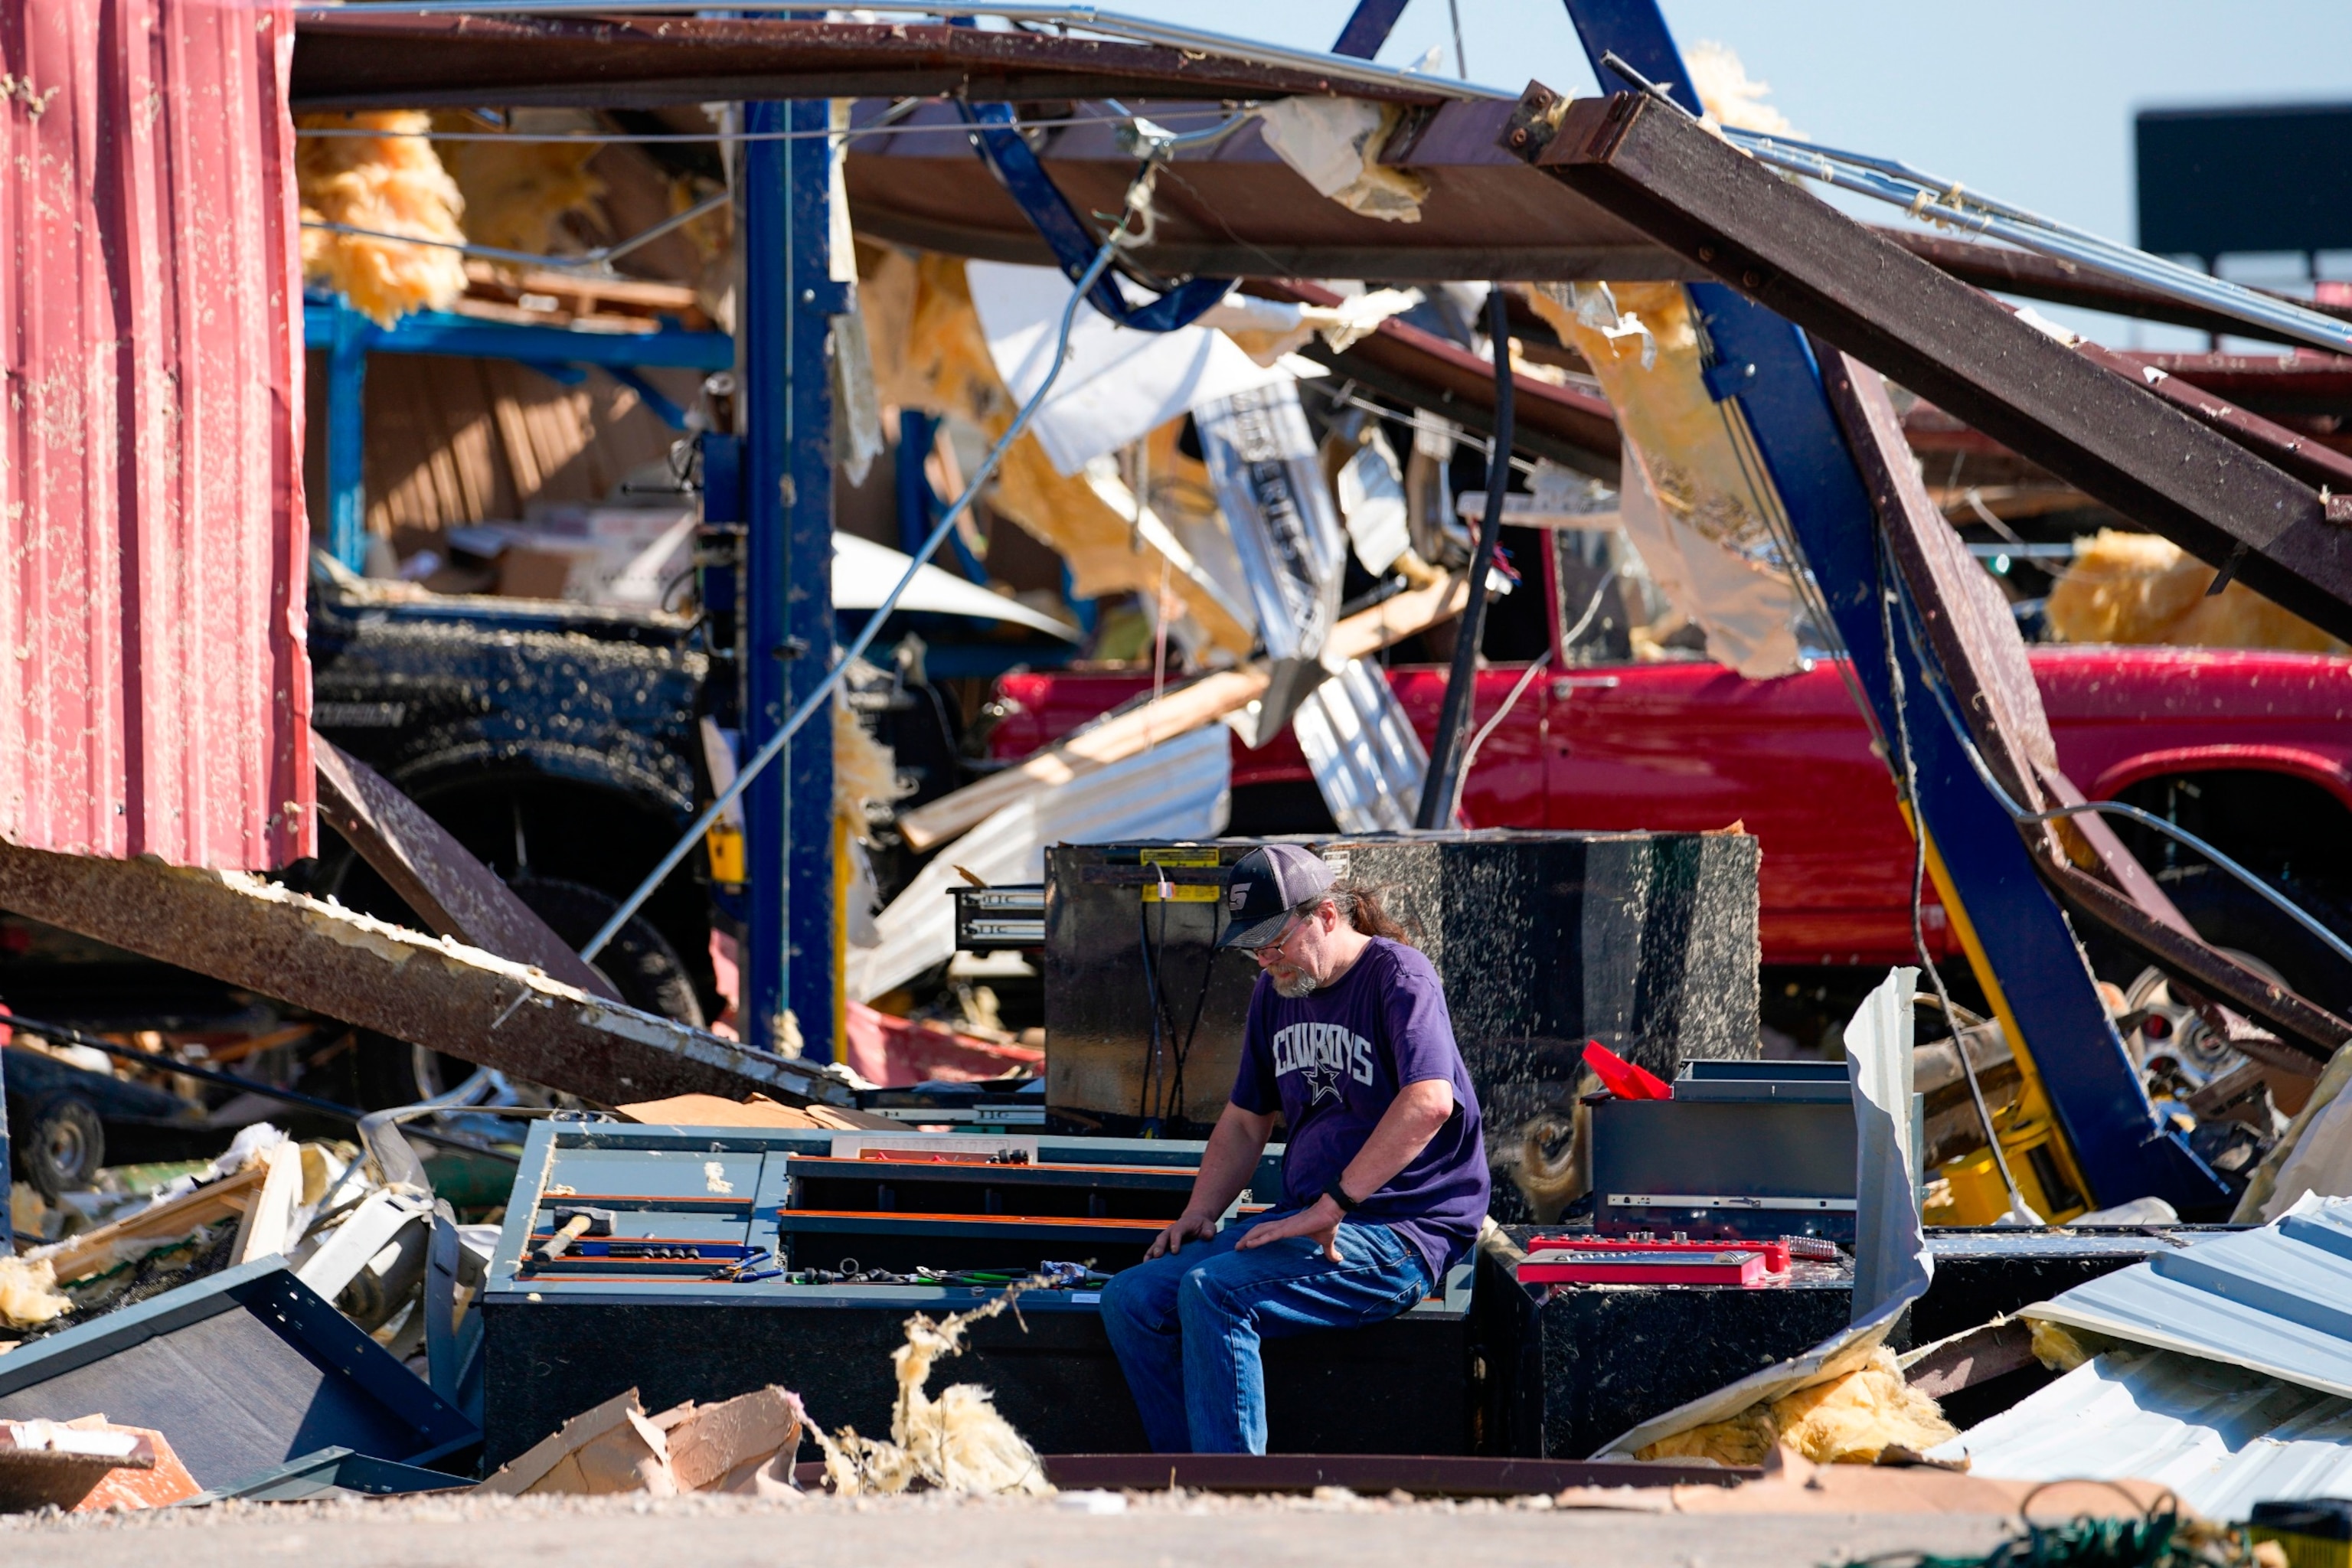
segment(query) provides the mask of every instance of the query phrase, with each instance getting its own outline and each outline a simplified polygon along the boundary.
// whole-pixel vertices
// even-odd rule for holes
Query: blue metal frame
[[[833,388],[827,321],[848,308],[848,290],[830,274],[830,146],[818,138],[744,142],[740,172],[743,275],[740,339],[745,566],[742,592],[746,656],[742,744],[746,755],[757,752],[826,676],[835,647],[831,591]],[[781,1021],[789,1008],[806,1047],[833,1057],[832,726],[811,722],[743,796],[750,886],[741,972],[747,1038],[761,1049],[782,1048]],[[746,104],[747,133],[824,132],[830,120],[824,100]]]
[[[672,428],[683,428],[683,412],[637,374],[644,368],[688,368],[709,373],[734,365],[734,341],[725,333],[663,325],[652,332],[622,334],[488,321],[442,311],[421,311],[402,318],[391,327],[379,326],[336,298],[311,297],[304,300],[304,347],[328,354],[327,474],[330,552],[353,571],[365,567],[364,399],[367,357],[379,353],[514,359],[570,384],[584,377],[580,366],[601,368],[632,389]]]
[[[2015,823],[1984,787],[1931,703],[1912,705],[1926,678],[1906,638],[1892,650],[1902,675],[1921,818],[2006,997],[2096,1207],[2154,1194],[2185,1211],[2209,1210],[2227,1201],[2227,1188],[2156,1114],[2095,989],[2093,975],[2061,909],[2039,878]],[[1720,283],[1686,286],[1715,361],[1708,387],[1739,410],[1885,735],[1900,732],[1880,616],[1877,520],[1803,337],[1794,326]],[[1601,60],[1612,52],[1696,113],[1701,109],[1687,71],[1654,0],[1565,0],[1603,90],[1634,88]]]

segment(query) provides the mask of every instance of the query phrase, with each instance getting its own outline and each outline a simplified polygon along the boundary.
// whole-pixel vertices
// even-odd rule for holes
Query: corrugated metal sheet
[[[1042,881],[1045,847],[1052,843],[1094,843],[1141,838],[1206,839],[1220,834],[1227,824],[1230,807],[1231,750],[1226,727],[1212,723],[1138,755],[1058,785],[1043,788],[992,815],[941,850],[876,920],[882,942],[873,949],[852,949],[847,963],[847,994],[868,1001],[950,958],[954,951],[953,906],[948,891],[961,881],[955,869],[961,866],[992,885]]]
[[[2309,1199],[2272,1225],[2202,1243],[2097,1279],[2030,1310],[2029,1315],[2250,1370],[2337,1395],[2352,1397],[2352,1200]]]
[[[1301,703],[1293,719],[1293,731],[1318,787],[1340,832],[1351,835],[1412,829],[1428,765],[1426,752],[1378,663],[1357,658],[1313,690]]]
[[[289,7],[249,0],[0,0],[0,837],[36,848],[249,869],[280,865],[314,848],[303,595],[307,543],[299,477],[302,387],[293,141],[284,100],[292,42]]]
[[[2352,1496],[2352,1402],[2231,1365],[2170,1352],[2102,1354],[1933,1452],[1931,1459],[1967,1460],[1975,1476],[2004,1479],[2142,1479],[2171,1487],[2189,1508],[2218,1521],[2243,1520],[2255,1501]]]

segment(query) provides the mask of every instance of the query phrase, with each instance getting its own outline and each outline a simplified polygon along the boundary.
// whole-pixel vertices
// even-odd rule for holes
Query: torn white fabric
[[[1235,292],[1195,319],[1198,325],[1224,332],[1258,364],[1273,368],[1318,335],[1335,353],[1341,353],[1376,330],[1381,322],[1416,306],[1423,297],[1419,289],[1383,289],[1342,298],[1337,305],[1327,306],[1267,300]]]
[[[1356,557],[1366,572],[1376,578],[1384,575],[1411,545],[1408,506],[1401,468],[1383,435],[1375,426],[1369,440],[1342,466],[1337,479],[1337,499]]]
[[[1924,1233],[1918,1185],[1918,1152],[1914,1141],[1914,1001],[1919,971],[1897,966],[1865,999],[1843,1033],[1856,1129],[1856,1245],[1851,1321],[1860,1323],[1877,1315],[1890,1300],[1909,1300],[1925,1291],[1934,1270]]]
[[[1287,371],[1259,365],[1223,333],[1195,325],[1160,334],[1119,326],[1082,302],[1073,321],[1067,362],[1030,427],[1058,473],[1076,476],[1092,458],[1124,447],[1198,404],[1293,380]],[[992,361],[1013,397],[1025,403],[1051,371],[1061,315],[1073,289],[1071,280],[1056,269],[973,261],[966,264],[967,279]]]
[[[1395,222],[1418,223],[1427,184],[1417,176],[1377,163],[1378,149],[1397,119],[1392,110],[1362,100],[1298,96],[1276,100],[1257,110],[1265,142],[1318,193],[1362,216]]]
[[[832,318],[833,363],[836,413],[833,424],[833,458],[853,487],[863,485],[874,458],[884,451],[884,437],[869,342],[863,315],[855,310]]]

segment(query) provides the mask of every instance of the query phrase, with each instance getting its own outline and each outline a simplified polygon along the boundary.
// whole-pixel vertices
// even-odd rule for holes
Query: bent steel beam
[[[1675,108],[1641,93],[1570,103],[1533,88],[1507,137],[1514,151],[1720,278],[1742,295],[1830,342],[2092,496],[2340,637],[2352,635],[2352,497],[2326,498],[2222,434],[2016,319],[1995,300],[1884,238],[1715,137]]]
[[[739,1100],[757,1091],[789,1103],[852,1104],[846,1078],[803,1062],[754,1051],[678,1023],[593,997],[523,964],[313,900],[252,875],[169,867],[152,859],[114,860],[34,851],[0,843],[0,908],[347,1022],[607,1105],[691,1093],[710,1093]]]
[[[2086,962],[2008,813],[1976,774],[1956,736],[1942,723],[1910,725],[1897,693],[1923,691],[1926,674],[1908,638],[1885,635],[1889,594],[1902,591],[1884,572],[1872,495],[1846,445],[1810,347],[1790,322],[1718,282],[1687,286],[1712,366],[1709,383],[1734,439],[1755,454],[1780,510],[1777,522],[1818,584],[1821,607],[1850,653],[1850,674],[1865,700],[1864,718],[1889,745],[1907,731],[1915,785],[1911,826],[1952,924],[2021,1060],[2038,1073],[2063,1140],[2053,1142],[2052,1119],[2027,1113],[2004,1124],[2000,1141],[2029,1195],[2045,1215],[2158,1194],[2186,1212],[2210,1212],[2227,1202],[2227,1191],[2153,1111],[2100,1000]],[[1696,113],[1696,96],[1654,0],[1570,0],[1570,9],[1604,87],[1622,82],[1612,60],[1623,60]],[[1503,140],[1510,153],[1562,178],[1564,103],[1546,89],[1531,86]],[[1612,175],[1607,195],[1637,227],[1659,220],[1654,201],[1631,199]]]
[[[563,984],[614,1003],[624,1000],[605,977],[586,963],[501,879],[390,782],[314,731],[312,741],[320,816],[434,932],[541,969]]]

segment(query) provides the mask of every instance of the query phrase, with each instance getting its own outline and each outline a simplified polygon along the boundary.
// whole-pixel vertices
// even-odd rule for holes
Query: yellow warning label
[[[1219,863],[1219,852],[1213,847],[1150,849],[1142,852],[1142,863],[1147,871],[1156,865],[1164,868],[1215,868]],[[1222,889],[1215,884],[1161,883],[1154,879],[1144,884],[1141,897],[1146,903],[1162,902],[1161,886],[1168,887],[1167,902],[1217,902]]]

